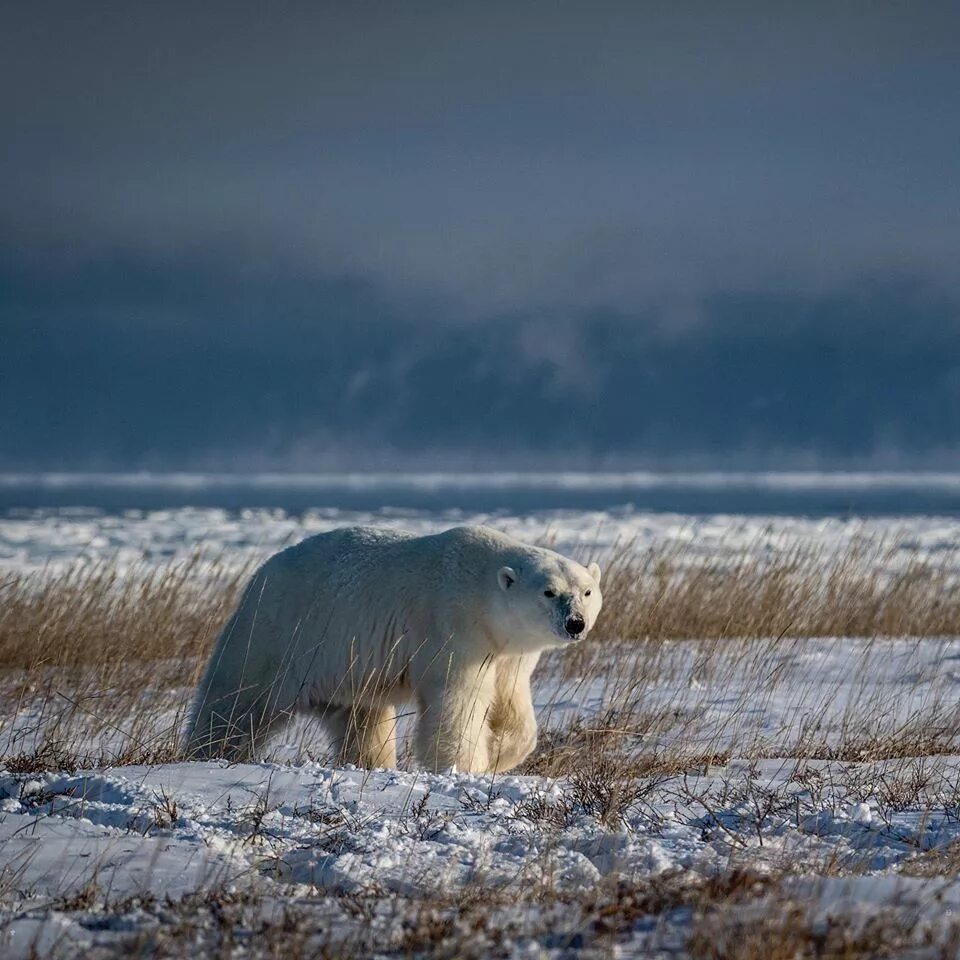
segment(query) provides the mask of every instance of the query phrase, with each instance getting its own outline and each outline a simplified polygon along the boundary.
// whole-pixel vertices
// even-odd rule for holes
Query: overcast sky
[[[5,8],[0,25],[0,275],[10,354],[17,348],[18,389],[33,375],[39,396],[94,390],[90,384],[45,384],[52,330],[71,316],[71,336],[136,353],[137,328],[162,326],[185,354],[201,330],[220,331],[226,345],[239,315],[267,341],[296,315],[322,327],[342,304],[344,284],[364,291],[342,336],[376,322],[379,337],[420,325],[519,324],[508,349],[552,370],[550,383],[571,382],[609,404],[600,368],[577,370],[591,316],[615,316],[624,328],[682,336],[691,350],[714,335],[731,320],[716,304],[734,296],[816,314],[816,343],[827,343],[837,303],[892,302],[876,285],[895,284],[900,312],[884,329],[930,325],[954,344],[960,244],[960,9],[956,3],[381,3],[32,3]],[[55,443],[37,424],[33,441],[0,442],[9,458],[29,459]],[[352,382],[378,374],[367,331],[350,357]],[[329,398],[307,404],[309,416],[347,431],[370,422],[345,420]],[[890,425],[872,423],[865,394],[860,424],[865,452]],[[949,401],[960,374],[938,367],[939,404]],[[176,423],[150,423],[170,432],[169,459],[177,460]],[[782,309],[754,319],[757,326],[784,325]],[[920,390],[931,385],[931,369],[913,369]],[[804,446],[831,448],[831,438],[810,435]],[[626,449],[650,435],[641,430],[621,440]],[[411,334],[397,332],[397,354],[409,348]],[[226,362],[214,344],[207,359],[215,366]],[[803,339],[795,319],[783,337]],[[108,454],[137,460],[146,449]],[[272,429],[292,414],[280,405]],[[879,367],[868,388],[882,392]],[[686,386],[681,362],[673,390]],[[90,435],[89,452],[106,441]],[[109,314],[112,333],[97,328]],[[403,378],[397,389],[421,389]]]

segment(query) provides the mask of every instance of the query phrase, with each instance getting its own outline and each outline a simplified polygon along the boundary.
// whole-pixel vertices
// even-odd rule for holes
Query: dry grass
[[[944,848],[936,848],[932,850],[923,852],[906,862],[901,868],[901,873],[911,877],[934,878],[939,877],[954,878],[960,875],[960,842],[954,842]]]
[[[636,749],[650,734],[664,730],[665,718],[658,714],[643,713],[636,703],[631,711],[628,704],[624,712],[612,711],[588,721],[577,719],[561,730],[548,730],[541,736],[537,751],[521,765],[520,771],[525,774],[555,778],[567,776],[573,769],[585,776],[600,776],[605,779],[616,780],[670,776],[686,771],[724,765],[729,758],[726,753],[651,752]]]
[[[748,552],[735,561],[709,561],[685,551],[621,549],[607,566],[604,582],[606,605],[590,642],[568,649],[561,664],[569,677],[608,677],[608,715],[558,733],[544,723],[540,749],[524,772],[559,777],[587,756],[599,770],[609,757],[644,756],[645,765],[707,763],[727,747],[694,739],[700,707],[692,697],[654,708],[647,703],[650,686],[675,681],[667,640],[692,637],[701,641],[697,675],[724,683],[718,671],[757,672],[750,706],[761,704],[778,678],[761,676],[759,645],[826,635],[869,637],[960,634],[960,594],[951,581],[952,558],[946,555],[940,565],[902,563],[903,552],[876,545],[852,547],[846,555],[827,560],[802,550],[762,562]],[[179,724],[208,653],[250,571],[196,558],[123,570],[115,562],[82,563],[63,573],[40,571],[7,574],[0,582],[0,691],[11,707],[5,714],[36,713],[33,729],[45,731],[40,742],[22,722],[16,723],[18,740],[3,742],[0,717],[0,752],[24,769],[45,769],[70,757],[73,744],[83,737],[123,745],[105,747],[98,758],[125,761],[168,758],[176,752]],[[955,750],[959,717],[951,715],[909,731],[883,730],[855,721],[843,746],[826,746],[815,727],[803,728],[790,756],[861,759]],[[661,735],[698,743],[680,758],[664,759],[654,746]],[[175,711],[158,739],[156,717]]]
[[[783,896],[754,905],[753,909],[730,909],[728,905],[712,906],[698,914],[688,947],[691,960],[804,960],[818,958],[834,960],[866,960],[872,958],[919,956],[918,945],[924,942],[924,931],[917,912],[893,909],[878,912],[866,918],[844,914],[832,915],[822,919],[811,918],[809,904]],[[958,943],[958,928],[954,925],[944,936],[937,953],[926,954],[932,956],[953,957]]]
[[[936,929],[923,919],[918,905],[882,900],[863,913],[816,911],[816,890],[798,888],[789,876],[734,867],[707,879],[683,870],[603,886],[575,897],[562,897],[536,888],[508,896],[486,887],[435,893],[425,897],[387,896],[377,890],[292,897],[279,902],[271,888],[208,891],[173,900],[150,897],[111,898],[93,886],[48,905],[59,914],[79,919],[100,941],[92,955],[85,945],[58,944],[64,956],[179,958],[183,956],[269,958],[332,958],[417,957],[427,960],[482,960],[520,956],[673,956],[695,960],[862,960],[885,957],[955,957],[960,943],[960,926],[948,917]],[[111,917],[123,920],[111,929]]]
[[[939,636],[960,634],[960,594],[947,556],[938,567],[919,561],[895,573],[886,562],[894,551],[876,546],[871,552],[859,547],[829,561],[800,549],[765,563],[751,557],[722,562],[686,557],[682,551],[621,549],[608,565],[604,580],[606,604],[593,636],[596,641],[831,636]],[[14,572],[0,578],[0,669],[93,666],[105,668],[144,661],[175,661],[181,668],[178,679],[187,683],[194,677],[194,662],[205,657],[250,571],[230,569],[220,563],[196,557],[190,561],[138,567],[122,572],[110,561],[78,565],[64,573]]]
[[[0,695],[6,706],[0,719],[0,753],[13,768],[21,771],[66,768],[101,762],[155,762],[170,759],[178,749],[181,720],[205,659],[246,578],[247,571],[228,570],[218,562],[195,560],[121,571],[115,563],[79,564],[65,572],[51,574],[45,571],[8,574],[0,583]],[[77,752],[77,743],[99,743],[104,746],[95,754]],[[157,718],[173,704],[174,712],[166,726],[158,729]],[[5,723],[19,719],[4,735]]]
[[[185,668],[180,679],[192,680],[194,662],[207,654],[247,575],[247,571],[227,571],[221,564],[196,558],[185,563],[138,567],[122,573],[111,561],[77,565],[67,571],[52,576],[43,571],[10,574],[0,581],[0,668],[42,669],[98,666],[108,670],[135,662],[175,661]]]
[[[150,920],[116,942],[116,955],[182,956],[186,951],[225,956],[505,956],[517,942],[557,949],[588,947],[611,957],[657,917],[670,952],[700,958],[873,957],[905,953],[926,935],[914,912],[889,908],[868,917],[814,916],[811,892],[794,885],[801,870],[824,877],[857,873],[852,861],[743,868],[733,862],[755,838],[760,850],[779,818],[797,822],[834,802],[842,806],[870,798],[879,819],[911,806],[960,811],[954,775],[926,767],[924,758],[958,751],[960,715],[949,703],[930,702],[907,720],[893,720],[881,689],[855,695],[838,731],[817,726],[831,689],[799,689],[804,715],[779,735],[782,754],[747,738],[738,763],[789,756],[789,775],[775,788],[729,762],[729,731],[714,726],[705,705],[718,688],[742,692],[729,712],[732,723],[762,712],[781,682],[773,650],[787,662],[812,636],[960,635],[960,594],[951,581],[950,563],[894,568],[879,551],[856,550],[830,561],[801,551],[766,563],[751,558],[720,564],[665,551],[624,550],[608,565],[603,584],[607,603],[593,642],[571,649],[564,664],[577,703],[577,683],[603,676],[604,708],[556,727],[543,715],[540,746],[518,772],[568,779],[562,797],[532,797],[517,812],[527,819],[562,831],[586,816],[613,830],[640,807],[654,828],[653,796],[700,812],[707,830],[731,848],[730,869],[710,878],[686,870],[599,889],[571,901],[539,887],[528,894],[542,912],[518,913],[514,897],[479,887],[446,900],[385,898],[382,892],[285,901],[268,912],[254,896],[218,893],[138,906]],[[0,576],[0,694],[8,704],[0,719],[0,756],[13,775],[114,763],[149,763],[175,758],[182,715],[206,656],[248,573],[198,560],[122,571],[109,562],[63,572]],[[919,847],[901,872],[920,879],[954,876],[959,862],[956,848],[926,852]],[[412,814],[411,829],[427,839],[443,824],[423,809]],[[857,670],[868,676],[888,643],[881,639],[866,646]],[[339,945],[318,933],[338,917],[357,934]],[[163,795],[151,815],[158,826],[176,821],[176,800]],[[731,833],[720,813],[733,809],[754,831]],[[95,913],[127,912],[131,905],[96,898]],[[261,832],[266,806],[250,813],[250,844]],[[79,914],[92,908],[83,898],[60,907]],[[19,740],[6,738],[3,722],[12,715]],[[954,956],[956,941],[952,927],[941,955]],[[100,742],[97,755],[80,754],[76,745]],[[679,947],[669,932],[674,922],[683,927]],[[661,642],[691,637],[703,642],[684,645]],[[331,834],[351,826],[334,822]]]
[[[885,544],[852,547],[844,554],[828,558],[802,547],[764,562],[747,553],[732,561],[707,561],[686,556],[683,550],[652,550],[641,552],[629,547],[622,548],[609,564],[603,582],[605,598],[609,598],[596,628],[597,639],[764,638],[824,636],[939,636],[960,634],[960,592],[956,588],[956,557],[947,553],[937,565],[917,560],[898,570],[892,561],[898,550]]]

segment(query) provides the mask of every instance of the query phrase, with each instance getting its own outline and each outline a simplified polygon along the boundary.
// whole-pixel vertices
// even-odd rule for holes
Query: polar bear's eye
[[[544,596],[548,598],[552,598],[556,596],[555,592],[549,589],[548,589],[544,591]]]
[[[584,596],[590,596],[592,592],[589,588],[588,590],[585,591]]]

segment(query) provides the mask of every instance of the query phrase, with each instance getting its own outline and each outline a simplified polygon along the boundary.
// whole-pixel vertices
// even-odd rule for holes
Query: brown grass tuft
[[[194,661],[207,653],[225,617],[236,600],[248,571],[230,572],[217,563],[194,558],[186,562],[137,567],[123,572],[114,562],[80,563],[65,572],[54,575],[41,571],[9,574],[0,586],[0,668],[43,669],[98,665],[108,669],[140,661],[174,661],[188,668],[182,679],[192,677]]]
[[[0,697],[6,705],[0,716],[0,753],[18,769],[35,771],[110,763],[164,762],[177,754],[180,726],[193,688],[219,630],[238,595],[247,574],[195,556],[191,561],[121,569],[116,562],[79,563],[65,572],[35,571],[9,574],[0,584]],[[77,752],[77,743],[101,745],[95,754]]]
[[[703,560],[676,550],[622,548],[608,566],[603,583],[605,604],[594,635],[599,639],[710,639],[795,636],[939,636],[960,634],[960,597],[951,568],[957,559],[947,555],[937,566],[917,559],[898,571],[892,561],[894,549],[875,545],[872,549],[853,547],[845,554],[827,559],[803,547],[765,561],[748,553],[732,561]]]
[[[728,904],[710,906],[695,913],[694,929],[688,947],[691,960],[811,960],[818,957],[834,960],[862,960],[919,955],[918,942],[923,942],[923,928],[918,911],[899,909],[894,905],[865,917],[845,913],[829,914],[821,920],[811,916],[811,902],[805,898],[802,902],[784,895],[777,898],[767,898],[761,903],[739,909]],[[955,946],[956,926],[944,937]],[[944,945],[940,956],[954,956],[953,951]]]

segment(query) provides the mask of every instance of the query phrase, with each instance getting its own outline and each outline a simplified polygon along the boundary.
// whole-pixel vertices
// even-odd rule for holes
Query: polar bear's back
[[[408,532],[361,526],[343,528],[312,536],[276,554],[267,560],[253,579],[263,584],[264,594],[271,596],[271,605],[280,604],[303,615],[307,610],[324,619],[326,631],[340,627],[346,632],[368,630],[371,613],[388,613],[378,608],[386,600],[402,601],[407,592],[403,584],[415,576],[410,566],[419,554],[418,566],[426,560],[424,555],[433,553],[428,542]],[[419,549],[409,550],[414,543]]]
[[[355,588],[365,590],[371,577],[383,585],[412,580],[422,585],[446,580],[455,583],[465,575],[472,578],[478,571],[478,566],[487,566],[509,553],[529,549],[491,528],[480,526],[466,526],[449,529],[441,533],[421,536],[407,531],[368,526],[351,526],[312,536],[272,556],[261,569],[268,574],[281,574],[286,580],[291,576],[315,589],[321,582],[349,592]]]
[[[414,540],[422,539],[409,532],[368,526],[353,526],[311,536],[271,557],[264,566],[263,570],[291,571],[311,581],[322,580],[332,577],[339,579],[362,576],[369,571],[392,566],[397,563],[400,546]]]
[[[235,612],[222,633],[218,647],[239,644],[244,653],[217,658],[228,671],[237,668],[264,678],[279,649],[285,658],[310,663],[326,676],[344,676],[346,662],[356,657],[381,665],[388,657],[394,661],[434,655],[423,642],[442,643],[465,622],[475,623],[482,617],[488,591],[496,588],[495,572],[500,564],[511,562],[520,544],[486,527],[461,527],[426,536],[374,527],[346,527],[310,537],[270,557],[252,577]]]
[[[347,676],[353,677],[347,687],[365,682],[355,674],[378,673],[380,682],[391,682],[386,670],[398,681],[411,664],[433,661],[464,618],[475,620],[485,599],[476,587],[487,578],[478,575],[477,563],[490,564],[488,537],[500,537],[493,531],[467,527],[424,536],[396,530],[358,526],[315,535],[272,556],[254,575],[224,636],[257,638],[242,659],[263,680],[269,672],[267,664],[279,649],[291,664],[288,677],[296,681],[297,697],[335,702]],[[226,657],[228,665],[239,661],[238,657]]]

